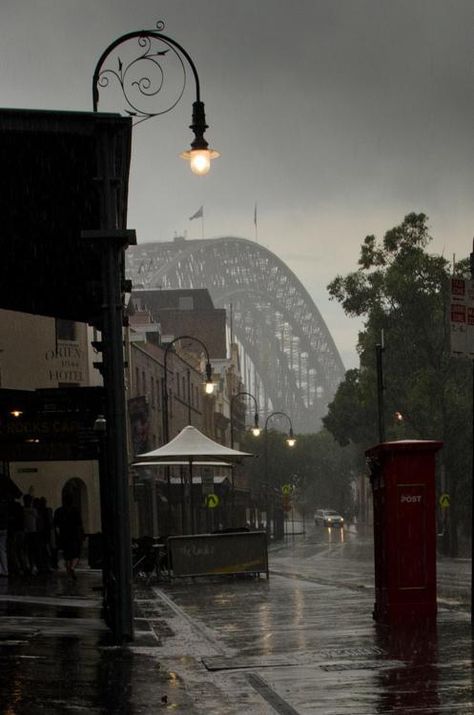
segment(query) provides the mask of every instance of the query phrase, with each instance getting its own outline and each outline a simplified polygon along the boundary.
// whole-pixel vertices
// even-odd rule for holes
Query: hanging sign
[[[452,278],[450,282],[450,297],[449,310],[451,354],[454,356],[474,358],[474,281],[457,278]]]

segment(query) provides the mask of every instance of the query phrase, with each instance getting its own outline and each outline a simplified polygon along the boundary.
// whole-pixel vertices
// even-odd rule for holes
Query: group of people
[[[63,497],[63,505],[54,511],[49,507],[45,497],[34,497],[30,494],[18,495],[0,494],[0,577],[7,577],[12,574],[19,575],[36,575],[40,573],[48,573],[58,568],[58,557],[61,552],[68,576],[75,580],[76,576],[75,570],[80,558],[84,536],[81,515],[68,494]]]

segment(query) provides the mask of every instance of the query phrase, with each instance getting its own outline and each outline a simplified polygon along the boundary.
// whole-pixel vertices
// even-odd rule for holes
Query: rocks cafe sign
[[[98,436],[94,429],[94,423],[98,415],[104,413],[104,388],[76,387],[31,390],[29,391],[0,389],[0,459],[7,461],[26,461],[60,459],[66,460],[83,459],[97,459],[99,446]]]

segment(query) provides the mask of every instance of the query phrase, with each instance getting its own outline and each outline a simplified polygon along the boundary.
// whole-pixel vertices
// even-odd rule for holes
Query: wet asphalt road
[[[468,562],[439,562],[440,604],[437,628],[431,632],[393,632],[372,622],[373,578],[371,533],[341,532],[310,526],[306,536],[289,537],[284,545],[272,547],[270,558],[271,578],[179,581],[148,586],[139,583],[136,592],[136,642],[128,649],[112,648],[100,617],[100,600],[94,588],[100,581],[98,573],[82,572],[76,585],[60,574],[33,582],[0,583],[0,712],[9,715],[48,713],[142,713],[179,712],[191,715],[231,715],[279,713],[283,715],[376,715],[380,714],[415,715],[442,713],[474,713],[472,644],[468,604],[470,574]]]

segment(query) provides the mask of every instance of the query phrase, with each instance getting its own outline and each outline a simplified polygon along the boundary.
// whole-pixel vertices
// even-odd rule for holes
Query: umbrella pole
[[[191,534],[195,533],[194,505],[193,488],[193,461],[191,458],[189,463],[190,467],[189,471],[190,479],[190,503],[191,525]]]
[[[181,505],[181,535],[187,534],[187,517],[186,480],[186,475],[184,467],[180,467]]]

